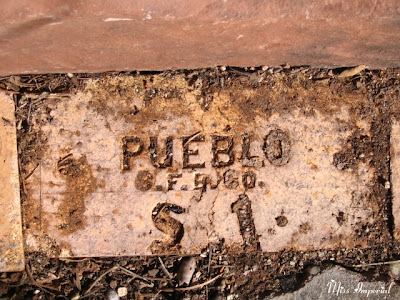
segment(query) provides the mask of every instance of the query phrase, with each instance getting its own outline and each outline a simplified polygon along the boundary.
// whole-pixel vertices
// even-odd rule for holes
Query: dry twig
[[[213,278],[203,283],[197,285],[181,288],[173,288],[161,289],[162,292],[167,292],[184,291],[189,291],[199,289],[204,287],[214,282],[222,276],[222,274],[219,274]]]
[[[372,266],[385,265],[400,263],[400,260],[394,260],[396,261],[392,261],[382,262],[374,263],[362,264],[352,266],[355,268],[362,267]]]
[[[161,258],[159,256],[158,259],[161,265],[161,267],[163,271],[169,278],[169,279],[173,279],[173,277],[166,268]]]
[[[35,168],[23,179],[26,180],[31,176],[32,176],[32,175],[38,167],[39,165],[38,163]]]
[[[85,292],[84,295],[88,294],[91,290],[104,276],[113,271],[119,268],[119,265],[116,265],[106,271],[97,278],[90,286]]]
[[[41,290],[45,292],[54,296],[55,294],[42,286],[38,283],[37,282],[33,277],[31,271],[29,263],[26,263],[26,265],[25,269],[29,279],[32,284],[36,286]]]
[[[117,264],[106,271],[99,276],[90,286],[84,293],[85,294],[82,295],[87,296],[89,293],[100,280],[106,275],[111,272],[119,270],[127,275],[134,277],[132,278],[137,278],[147,282],[147,286],[152,288],[154,285],[150,280],[135,273]],[[80,298],[76,298],[79,299],[84,298],[82,297]]]
[[[118,268],[124,273],[130,276],[135,279],[140,279],[147,282],[147,286],[152,288],[154,285],[149,279],[139,275],[121,266]]]

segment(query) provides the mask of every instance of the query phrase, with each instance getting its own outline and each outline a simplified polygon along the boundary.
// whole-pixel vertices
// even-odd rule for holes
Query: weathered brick
[[[282,64],[338,67],[366,64],[371,68],[379,68],[400,66],[398,51],[400,44],[400,3],[396,0],[367,1],[361,0],[346,1],[338,0],[323,1],[305,0],[244,1],[238,0],[220,1],[210,0],[194,1],[183,1],[140,0],[132,2],[117,0],[111,4],[106,1],[94,0],[81,2],[73,1],[19,0],[3,0],[0,15],[0,74],[84,72],[97,72],[119,70],[160,70],[176,68],[191,69],[222,65],[243,66],[277,66]]]
[[[298,97],[286,102],[281,100],[292,92],[290,88],[283,94],[278,83],[275,88],[232,88],[215,92],[211,98],[204,98],[179,77],[165,84],[157,75],[152,80],[144,77],[120,77],[91,82],[83,93],[72,94],[71,98],[47,99],[40,115],[34,118],[34,128],[39,128],[46,141],[40,150],[44,152],[39,172],[35,172],[26,183],[31,199],[41,203],[42,228],[27,230],[27,243],[30,250],[45,249],[44,238],[56,251],[51,254],[65,256],[99,256],[180,253],[198,253],[211,241],[223,239],[227,246],[239,250],[259,249],[265,252],[285,250],[304,250],[367,247],[389,236],[385,216],[381,214],[386,203],[385,192],[375,176],[376,171],[370,165],[387,164],[383,153],[375,153],[376,133],[371,127],[381,126],[376,115],[362,115],[360,108],[372,106],[361,93],[337,94],[321,82],[311,89],[297,87]],[[149,99],[142,85],[145,80],[148,91],[158,83],[159,95]],[[161,90],[166,85],[175,87],[181,95],[168,95]]]
[[[0,208],[1,212],[0,229],[0,272],[11,271],[20,271],[24,269],[24,257],[21,218],[20,193],[18,166],[17,146],[16,141],[16,133],[14,113],[14,102],[12,98],[0,92],[0,192]]]
[[[394,235],[396,239],[400,239],[400,185],[400,124],[397,120],[393,120],[392,124],[391,139],[391,156],[390,160],[391,172],[391,184],[389,181],[387,187],[392,189],[392,213],[394,224]]]

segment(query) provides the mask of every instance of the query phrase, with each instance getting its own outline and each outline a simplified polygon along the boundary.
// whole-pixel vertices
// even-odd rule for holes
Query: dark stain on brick
[[[68,154],[68,155],[59,159],[57,166],[58,171],[66,181],[67,190],[61,203],[58,208],[57,216],[60,221],[58,228],[62,234],[70,234],[84,228],[86,220],[84,215],[85,209],[85,201],[86,197],[97,189],[97,183],[92,173],[91,167],[88,163],[86,156],[82,156],[78,159],[74,158],[72,154]]]

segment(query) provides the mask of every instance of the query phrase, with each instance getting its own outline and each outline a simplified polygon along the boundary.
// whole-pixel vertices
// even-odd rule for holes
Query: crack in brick
[[[210,210],[211,211],[208,215],[209,220],[210,224],[210,229],[208,230],[207,231],[208,238],[209,240],[215,237],[212,236],[215,235],[215,229],[214,218],[215,212],[214,210],[215,204],[218,198],[219,194],[219,190],[218,189],[217,194],[212,201],[211,207]]]

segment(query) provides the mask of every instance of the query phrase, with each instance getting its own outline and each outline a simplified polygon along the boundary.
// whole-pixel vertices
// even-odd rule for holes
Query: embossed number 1
[[[245,249],[254,250],[260,250],[260,245],[253,218],[251,206],[251,202],[249,198],[246,194],[241,194],[236,202],[232,203],[231,209],[233,213],[236,213],[238,218],[240,231],[242,237],[245,244]]]

